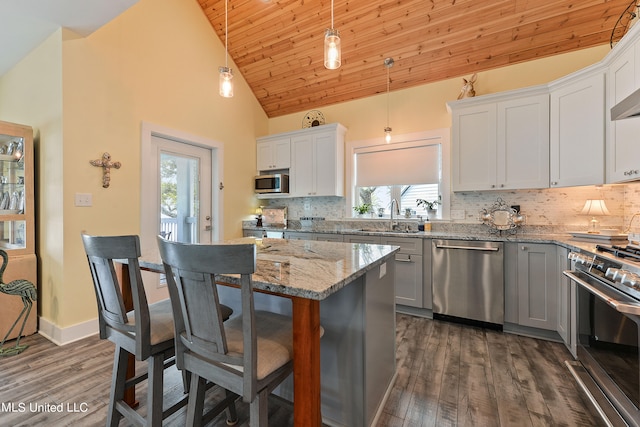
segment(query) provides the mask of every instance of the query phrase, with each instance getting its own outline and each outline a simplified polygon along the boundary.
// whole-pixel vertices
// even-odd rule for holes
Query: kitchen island
[[[319,425],[320,419],[313,415],[321,413],[323,422],[328,425],[356,427],[374,425],[395,378],[396,370],[395,340],[394,269],[393,256],[400,249],[395,246],[269,239],[241,238],[224,243],[244,243],[255,242],[257,247],[257,268],[252,277],[255,289],[265,292],[255,294],[255,306],[257,310],[268,310],[292,315],[294,326],[294,377],[286,380],[275,392],[286,399],[294,402],[294,425]],[[221,302],[233,308],[237,314],[241,311],[239,290],[233,287],[239,280],[233,276],[219,276],[218,280],[233,286],[219,286]],[[141,268],[158,272],[159,263],[141,261]],[[321,387],[321,399],[313,398],[318,379]],[[310,331],[317,331],[318,321],[324,333],[320,339]]]

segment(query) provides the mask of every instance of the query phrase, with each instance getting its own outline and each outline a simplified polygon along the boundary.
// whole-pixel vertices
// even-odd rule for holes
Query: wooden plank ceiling
[[[342,66],[336,70],[326,70],[323,65],[323,47],[324,31],[331,25],[331,0],[228,0],[228,47],[230,56],[248,83],[267,115],[271,117],[306,111],[328,105],[371,96],[386,91],[386,69],[383,64],[384,57],[392,57],[396,63],[390,71],[391,91],[461,76],[469,77],[472,73],[598,45],[608,44],[615,24],[630,4],[628,0],[334,0],[334,28],[339,29],[342,45]],[[225,0],[197,0],[223,43],[225,39]]]

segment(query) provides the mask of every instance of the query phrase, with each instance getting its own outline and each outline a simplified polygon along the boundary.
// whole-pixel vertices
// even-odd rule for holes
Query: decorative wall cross
[[[110,184],[110,174],[111,168],[119,169],[121,166],[121,162],[112,162],[110,154],[108,152],[104,152],[101,159],[91,160],[90,163],[91,165],[103,168],[103,188],[108,188]]]

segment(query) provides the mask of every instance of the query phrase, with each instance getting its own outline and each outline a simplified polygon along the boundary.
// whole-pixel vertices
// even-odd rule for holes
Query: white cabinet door
[[[549,186],[549,97],[548,94],[529,96],[497,103],[497,176],[496,189],[514,189],[545,188]]]
[[[640,118],[636,117],[615,121],[610,121],[609,132],[609,138],[607,142],[607,183],[621,182],[640,178],[640,144],[638,144],[638,136],[640,132]],[[607,111],[608,120],[610,120],[610,108],[632,93],[638,86],[635,63],[636,51],[632,45],[616,59],[609,67],[609,101]]]
[[[505,100],[493,96],[493,101],[477,102],[467,101],[467,105],[452,107],[452,157],[453,191],[471,191],[540,188],[549,187],[549,101],[548,92],[539,94],[515,96],[512,92]]]
[[[557,331],[558,317],[557,303],[558,299],[558,272],[556,246],[543,244],[518,244],[517,269],[518,313],[519,325],[554,331]]]
[[[312,135],[305,135],[292,138],[292,166],[290,180],[290,190],[293,196],[311,196],[315,190],[315,176],[314,145]]]
[[[290,169],[290,138],[283,138],[285,139],[265,140],[259,140],[257,143],[257,167],[258,171],[266,171],[280,169]]]
[[[291,142],[292,160],[290,181],[292,195],[296,197],[313,196],[344,196],[344,133],[337,128],[329,130],[309,132],[303,135],[292,137]]]
[[[338,188],[338,168],[344,169],[344,162],[338,164],[337,157],[337,146],[335,133],[322,133],[314,136],[314,151],[315,185],[314,196],[343,196],[343,187],[342,180],[340,183],[340,188]]]
[[[496,104],[482,104],[484,105],[470,106],[452,110],[452,159],[453,187],[454,191],[463,191],[486,190],[495,188],[497,167],[496,138]]]
[[[604,184],[605,176],[605,76],[603,72],[596,72],[595,74],[572,82],[553,90],[550,95],[550,187],[561,187]]]

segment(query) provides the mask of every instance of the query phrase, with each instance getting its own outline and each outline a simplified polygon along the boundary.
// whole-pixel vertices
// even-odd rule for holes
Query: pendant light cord
[[[225,0],[225,68],[228,68],[228,0]]]
[[[334,0],[332,0],[331,3],[331,28],[333,31],[334,27]]]
[[[390,73],[390,69],[389,71],[390,65],[387,65],[387,129],[389,126],[389,101],[390,81],[390,77],[389,79]]]

